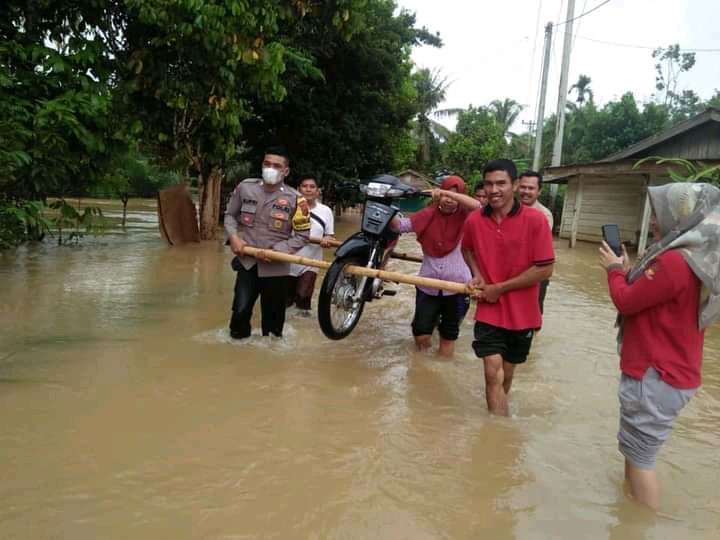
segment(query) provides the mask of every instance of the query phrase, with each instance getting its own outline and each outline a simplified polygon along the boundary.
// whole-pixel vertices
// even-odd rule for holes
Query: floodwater
[[[512,419],[490,418],[485,410],[482,368],[470,350],[471,321],[464,322],[455,360],[447,362],[414,351],[409,326],[413,310],[413,289],[399,284],[399,294],[368,305],[355,333],[340,343],[324,339],[315,319],[290,315],[283,340],[254,336],[244,343],[233,343],[226,330],[234,274],[229,267],[230,255],[218,242],[169,248],[160,240],[153,211],[131,209],[127,233],[115,230],[77,246],[31,245],[0,256],[0,537],[92,539],[225,538],[549,539],[562,538],[717,539],[720,535],[720,331],[716,326],[707,334],[703,386],[681,416],[658,461],[658,474],[664,489],[661,513],[655,517],[628,501],[622,487],[622,459],[616,448],[618,362],[614,350],[613,313],[592,244],[568,251],[564,241],[555,241],[559,260],[546,303],[546,322],[527,364],[517,370],[511,398]],[[356,217],[339,222],[340,237],[357,228]],[[395,262],[391,268],[413,273],[415,263]],[[411,236],[402,240],[403,251],[418,251]]]

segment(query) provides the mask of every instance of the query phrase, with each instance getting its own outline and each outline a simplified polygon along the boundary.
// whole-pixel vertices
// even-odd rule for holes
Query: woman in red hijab
[[[413,214],[408,218],[396,218],[392,225],[394,230],[401,233],[414,232],[421,246],[424,256],[418,276],[467,283],[471,278],[471,273],[464,261],[460,247],[464,223],[469,211],[447,196],[442,195],[429,206]],[[454,350],[454,342],[458,339],[460,325],[469,307],[469,299],[466,295],[458,294],[449,295],[441,290],[424,287],[417,287],[415,313],[412,324],[412,330],[418,350],[430,349],[433,331],[437,326],[440,336],[438,354],[445,357],[452,357]],[[441,189],[465,194],[465,182],[459,176],[447,176],[442,182]]]

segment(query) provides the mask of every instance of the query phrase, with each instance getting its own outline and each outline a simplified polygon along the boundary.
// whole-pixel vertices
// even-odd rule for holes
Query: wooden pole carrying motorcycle
[[[351,236],[340,245],[335,254],[335,259],[327,271],[319,292],[318,309],[318,319],[322,332],[330,339],[339,340],[348,336],[359,322],[365,303],[387,296],[394,295],[396,291],[383,290],[383,279],[348,273],[344,270],[349,266],[360,266],[372,269],[382,269],[399,235],[391,230],[390,223],[400,209],[392,203],[397,199],[424,196],[428,195],[413,187],[402,183],[398,178],[388,175],[379,175],[358,186],[365,197],[364,208],[361,224],[361,230]]]

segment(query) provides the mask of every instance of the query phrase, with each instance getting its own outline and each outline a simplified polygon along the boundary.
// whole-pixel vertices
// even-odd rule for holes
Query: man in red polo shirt
[[[511,160],[499,159],[488,163],[483,172],[485,193],[488,198],[487,206],[471,214],[465,222],[462,246],[465,259],[473,275],[471,286],[478,290],[473,346],[476,356],[483,359],[486,385],[486,399],[489,411],[493,414],[508,416],[508,397],[515,367],[527,359],[535,330],[541,327],[542,321],[538,300],[540,282],[549,278],[553,273],[554,255],[551,231],[542,213],[524,207],[513,197],[518,188],[517,169]]]

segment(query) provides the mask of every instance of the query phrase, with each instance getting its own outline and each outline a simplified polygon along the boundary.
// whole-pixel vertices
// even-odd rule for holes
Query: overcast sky
[[[451,82],[443,108],[464,108],[470,105],[484,105],[495,99],[511,98],[526,106],[520,120],[534,120],[542,57],[544,29],[547,22],[566,21],[567,0],[396,0],[400,6],[416,13],[418,25],[439,32],[444,43],[442,48],[416,47],[412,58],[419,67],[438,68]],[[697,52],[695,67],[681,76],[679,88],[691,88],[707,100],[720,85],[720,0],[611,0],[595,11],[573,22],[574,45],[572,50],[568,86],[572,85],[581,73],[589,75],[596,102],[601,105],[631,90],[639,101],[650,101],[655,90],[654,61],[651,54],[654,47],[678,43],[684,49],[718,49],[718,52]],[[556,109],[562,51],[564,25],[554,30],[546,109],[546,117]],[[601,4],[604,0],[575,0],[575,17]],[[590,40],[597,40],[635,46],[630,48]],[[525,131],[525,127],[516,124],[515,129]]]

